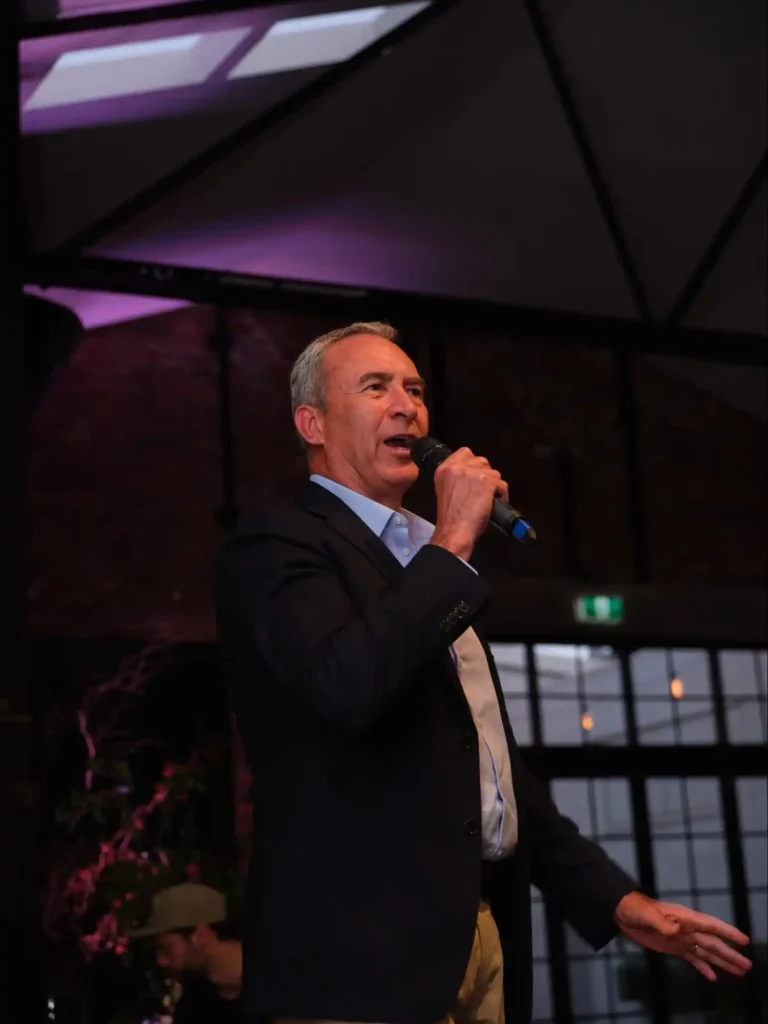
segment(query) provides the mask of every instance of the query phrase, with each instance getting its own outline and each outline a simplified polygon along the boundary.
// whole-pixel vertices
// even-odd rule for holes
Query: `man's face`
[[[412,361],[401,348],[384,338],[371,335],[354,335],[337,342],[326,351],[324,361],[326,407],[324,411],[316,410],[309,429],[311,443],[322,445],[313,464],[313,469],[356,491],[392,507],[399,507],[404,494],[418,477],[418,469],[411,459],[408,439],[426,435],[428,428],[428,415],[424,402],[424,383]]]
[[[155,956],[158,967],[166,974],[172,977],[177,978],[200,970],[202,966],[202,959],[199,951],[190,937],[174,932],[169,932],[155,936]]]

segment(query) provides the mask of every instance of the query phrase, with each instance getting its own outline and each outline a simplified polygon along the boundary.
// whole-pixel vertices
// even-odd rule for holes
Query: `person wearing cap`
[[[149,917],[145,924],[130,934],[132,940],[153,938],[157,965],[170,977],[183,982],[183,993],[174,1009],[173,1024],[226,1024],[240,1020],[240,997],[242,982],[242,944],[233,934],[227,919],[226,901],[222,894],[209,886],[195,883],[185,883],[168,888],[155,895]]]

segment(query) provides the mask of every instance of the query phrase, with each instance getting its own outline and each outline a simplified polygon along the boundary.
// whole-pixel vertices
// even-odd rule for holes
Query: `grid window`
[[[726,713],[726,725],[728,741],[733,744],[768,742],[768,733],[766,683],[766,657],[763,651],[740,651],[719,651],[720,674]]]
[[[744,864],[747,886],[752,938],[755,944],[768,944],[768,780],[764,777],[751,778],[740,778],[736,780],[736,787]]]
[[[521,746],[530,745],[533,741],[531,722],[530,693],[525,646],[521,644],[493,643],[491,648],[498,672],[507,711],[516,741]]]
[[[629,787],[627,779],[608,779],[559,779],[552,782],[552,796],[559,810],[574,821],[582,833],[599,841],[628,841],[632,834]]]
[[[543,740],[547,745],[615,744],[624,745],[627,741],[625,707],[621,695],[621,676],[619,662],[612,648],[548,644],[534,645],[534,651],[541,711]]]
[[[636,836],[629,782],[626,778],[556,778],[545,769],[557,807],[635,879],[637,840],[649,843],[658,896],[734,923],[734,903],[728,840],[725,834],[720,777],[644,777],[650,839]],[[640,747],[718,743],[715,697],[722,692],[729,744],[768,742],[765,651],[717,651],[651,648],[629,653],[630,681]],[[614,649],[563,644],[494,644],[509,715],[520,742],[575,746],[627,744],[621,663]],[[533,892],[534,1024],[553,1024],[552,982],[568,983],[573,1020],[582,1024],[606,1021],[651,1024],[653,987],[645,954],[620,935],[597,955],[567,923],[564,928],[566,963],[552,961],[541,894]],[[735,779],[753,941],[756,947],[768,945],[768,790],[765,777]],[[733,1004],[724,984],[708,987],[686,963],[666,957],[665,1007],[670,1024],[710,1024],[714,1020],[742,1021],[740,993]],[[729,774],[728,761],[736,752],[713,750],[712,771]],[[642,758],[658,756],[650,749],[637,751],[639,776],[643,778]],[[529,680],[527,650],[531,652],[536,677]],[[531,736],[531,720],[540,722],[541,733]],[[532,715],[531,694],[537,694],[537,715]]]
[[[575,1019],[581,1021],[647,1019],[642,1013],[644,1006],[640,994],[647,989],[646,966],[644,956],[638,956],[628,944],[619,938],[598,954],[567,924],[565,931],[571,997]],[[583,834],[595,840],[607,854],[633,877],[637,877],[637,869],[628,780],[619,778],[603,779],[560,779],[552,783],[552,797],[562,812],[574,820]]]
[[[702,912],[730,921],[734,918],[727,850],[725,841],[719,785],[716,779],[670,779],[651,779],[646,783],[652,838],[652,847],[658,893],[662,900],[682,903]]]
[[[630,661],[639,743],[646,745],[709,744],[716,742],[715,718],[711,692],[708,654],[704,650],[647,649],[633,652]]]

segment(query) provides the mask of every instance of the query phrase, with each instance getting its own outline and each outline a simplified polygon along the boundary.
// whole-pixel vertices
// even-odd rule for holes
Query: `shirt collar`
[[[429,541],[434,531],[433,525],[407,510],[401,509],[398,513],[368,497],[319,474],[311,474],[310,481],[330,491],[346,504],[369,528],[377,537],[381,538],[392,517],[399,514],[405,517],[408,522],[410,532],[415,532],[414,540]]]

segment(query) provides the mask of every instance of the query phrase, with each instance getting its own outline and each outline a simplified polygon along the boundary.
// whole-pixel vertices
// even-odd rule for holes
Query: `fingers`
[[[491,467],[487,458],[474,455],[469,448],[464,447],[457,450],[442,463],[436,471],[436,476],[439,474],[474,477],[478,482],[483,481],[488,487],[492,487],[494,494],[505,495],[504,500],[508,500],[508,489],[499,472]]]
[[[749,937],[738,929],[715,917],[695,911],[680,905],[662,903],[658,905],[665,914],[679,922],[683,931],[710,934],[740,945],[749,945]]]
[[[693,966],[710,982],[715,982],[717,977],[714,971],[707,962],[691,953],[683,954],[683,959]]]
[[[750,960],[718,938],[714,938],[708,935],[703,935],[696,934],[697,943],[694,949],[694,955],[721,969],[737,976],[744,976],[753,966]]]

